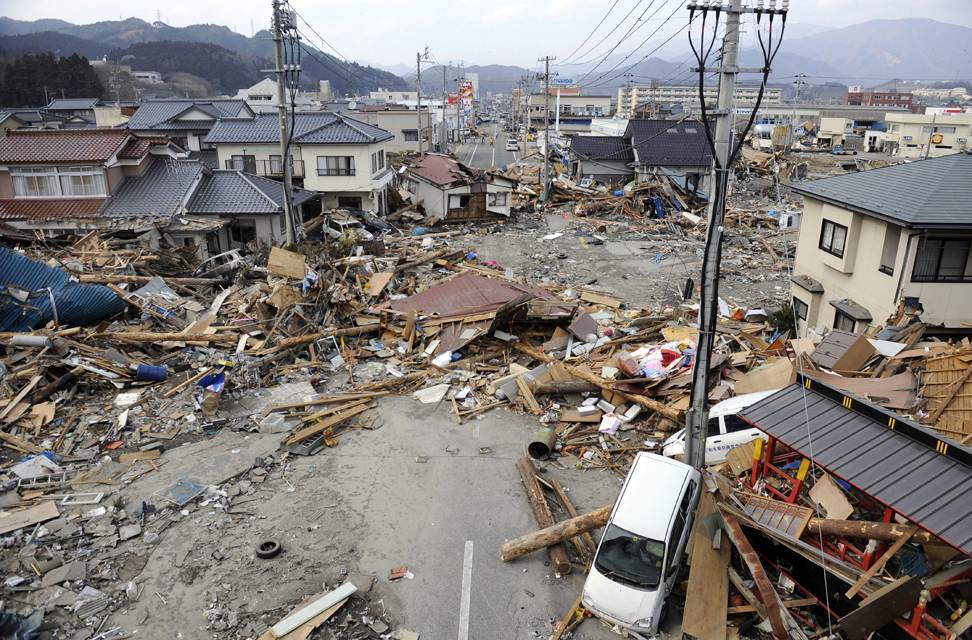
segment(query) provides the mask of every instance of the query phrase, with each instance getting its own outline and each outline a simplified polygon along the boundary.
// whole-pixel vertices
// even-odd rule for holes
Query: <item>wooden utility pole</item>
[[[556,60],[556,56],[546,56],[538,60],[545,63],[544,82],[544,132],[545,130],[544,145],[543,186],[541,200],[546,201],[549,196],[550,178],[550,163],[549,158],[550,154],[549,107],[549,81],[550,77],[549,64],[551,61]]]

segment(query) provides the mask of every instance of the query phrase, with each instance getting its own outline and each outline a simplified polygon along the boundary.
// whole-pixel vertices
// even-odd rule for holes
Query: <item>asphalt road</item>
[[[520,151],[514,152],[505,150],[505,145],[509,134],[501,130],[498,124],[494,123],[489,125],[486,143],[478,139],[471,139],[465,143],[458,145],[455,149],[455,155],[463,163],[476,168],[487,168],[505,166],[518,161],[522,155]],[[493,137],[493,144],[489,143],[489,137]]]

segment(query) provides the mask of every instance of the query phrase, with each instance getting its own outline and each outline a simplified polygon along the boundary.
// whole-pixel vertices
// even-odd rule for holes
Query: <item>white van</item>
[[[649,635],[656,634],[666,611],[666,598],[674,586],[690,534],[701,488],[701,475],[699,471],[681,462],[641,451],[633,463],[603,534],[582,593],[582,604],[597,617],[626,629]]]
[[[505,148],[506,151],[517,151],[519,148],[519,144],[517,138],[510,138],[506,141]]]
[[[737,415],[750,406],[779,391],[773,390],[740,395],[718,403],[710,409],[705,444],[705,466],[724,463],[728,452],[733,448],[760,438],[766,441],[766,435],[758,429],[745,422]],[[682,456],[685,452],[685,428],[671,436],[662,443],[662,454],[667,457]]]

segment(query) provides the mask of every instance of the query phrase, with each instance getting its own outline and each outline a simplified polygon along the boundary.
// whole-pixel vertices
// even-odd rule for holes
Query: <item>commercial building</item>
[[[618,113],[625,117],[632,114],[638,106],[647,103],[670,104],[680,104],[694,111],[698,110],[700,106],[698,85],[663,85],[653,84],[643,86],[635,85],[618,88]],[[759,90],[759,86],[738,85],[735,90],[735,101],[738,108],[755,105]],[[766,87],[763,93],[761,104],[768,105],[777,105],[782,103],[782,88]],[[715,104],[718,99],[718,87],[714,85],[705,85],[704,94],[707,104]]]
[[[911,110],[913,105],[913,94],[909,92],[885,91],[863,91],[862,90],[845,92],[842,104],[860,106],[899,107]]]
[[[967,291],[972,281],[972,153],[955,153],[951,155],[795,184],[792,188],[805,198],[792,282],[794,312],[803,335],[808,328],[827,327],[860,333],[873,326],[883,325],[903,301],[920,310],[924,323],[962,330],[972,315],[972,298]]]
[[[972,114],[960,113],[909,114],[905,113],[887,113],[885,120],[885,131],[884,151],[905,158],[922,158],[948,155],[969,149],[972,138]]]
[[[575,132],[589,132],[592,118],[599,118],[612,115],[611,95],[566,95],[562,93],[559,99],[559,111],[557,106],[558,100],[554,95],[548,96],[540,93],[529,95],[527,106],[531,128],[542,129],[546,120],[553,124],[559,120],[560,128],[568,133]],[[548,98],[550,107],[549,115],[545,111]]]

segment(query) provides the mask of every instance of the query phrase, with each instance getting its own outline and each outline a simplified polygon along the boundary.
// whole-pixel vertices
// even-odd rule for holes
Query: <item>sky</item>
[[[336,3],[317,0],[292,0],[292,6],[344,57],[381,66],[415,65],[415,54],[427,45],[435,61],[471,64],[512,64],[533,68],[539,56],[554,55],[562,60],[576,49],[613,5],[613,10],[580,53],[595,45],[632,10],[628,21],[591,52],[595,57],[608,51],[640,13],[647,22],[613,53],[626,54],[647,38],[649,44],[638,52],[639,57],[687,24],[688,10],[677,8],[681,0],[601,0],[406,0],[358,0]],[[0,1],[0,14],[17,19],[58,18],[80,24],[131,17],[152,21],[158,17],[172,26],[206,23],[221,24],[246,35],[269,25],[270,0],[207,0],[203,2],[144,0],[128,0],[122,3],[106,0],[66,3],[61,0],[33,0],[29,2]],[[838,28],[877,18],[893,19],[921,17],[972,27],[972,0],[791,0],[788,21],[796,35],[814,27]],[[687,38],[682,33],[656,53],[670,60],[686,53]],[[325,51],[329,49],[306,28],[311,43]]]

